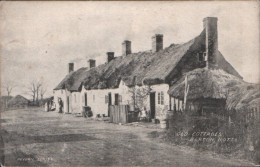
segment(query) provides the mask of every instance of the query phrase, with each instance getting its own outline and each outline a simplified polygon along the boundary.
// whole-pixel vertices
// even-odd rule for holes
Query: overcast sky
[[[219,49],[230,64],[243,76],[246,81],[255,83],[259,82],[259,10],[257,1],[241,2],[243,1],[233,2],[154,2],[42,2],[1,2],[0,11],[0,19],[1,66],[2,82],[12,82],[18,85],[11,95],[24,94],[26,85],[32,80],[43,79],[48,89],[48,95],[52,94],[52,89],[61,81],[68,71],[68,63],[72,61],[76,62],[76,68],[85,64],[86,66],[88,58],[97,58],[98,64],[104,63],[107,51],[114,51],[116,56],[120,56],[121,52],[121,44],[123,40],[127,39],[132,41],[132,52],[137,52],[151,49],[151,38],[153,34],[158,33],[164,34],[164,47],[168,46],[172,43],[184,43],[199,35],[203,27],[202,21],[204,17],[213,16],[218,18],[218,27]]]

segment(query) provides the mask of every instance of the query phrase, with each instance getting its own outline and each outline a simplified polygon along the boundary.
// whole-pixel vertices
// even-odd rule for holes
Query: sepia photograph
[[[0,1],[0,8],[0,121],[0,166],[148,166],[199,167],[260,166],[260,22],[260,3],[256,0],[251,1],[45,1]]]

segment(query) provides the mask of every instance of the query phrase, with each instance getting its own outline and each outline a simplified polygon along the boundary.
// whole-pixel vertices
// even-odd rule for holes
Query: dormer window
[[[203,54],[203,61],[207,61],[208,57],[207,59],[207,53],[205,51]]]
[[[202,52],[204,53],[197,53],[199,62],[207,61],[207,56],[206,52]]]

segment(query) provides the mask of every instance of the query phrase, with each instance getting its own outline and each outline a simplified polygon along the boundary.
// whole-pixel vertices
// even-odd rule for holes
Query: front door
[[[87,106],[87,93],[84,94],[85,98],[84,97],[85,100],[85,106]]]
[[[119,94],[115,94],[115,105],[119,105]]]
[[[109,106],[112,105],[112,96],[110,91],[108,94],[108,117],[110,117],[110,113]]]
[[[67,96],[67,111],[69,114],[69,100],[70,100],[69,96]]]
[[[153,120],[155,117],[155,92],[151,92],[153,93],[150,93],[150,103],[151,117]]]
[[[108,101],[109,99],[108,104],[108,105],[112,105],[112,97],[111,93],[108,93],[108,99],[109,97]]]

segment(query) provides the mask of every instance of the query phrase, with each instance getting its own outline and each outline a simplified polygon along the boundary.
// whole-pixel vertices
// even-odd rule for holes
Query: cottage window
[[[93,95],[93,102],[95,102],[95,95]]]
[[[207,53],[205,52],[201,53],[197,53],[199,63],[200,62],[208,61],[207,60]]]
[[[76,95],[75,93],[74,96],[75,104],[77,102]]]
[[[164,103],[164,92],[161,92],[161,105],[165,104]]]
[[[163,105],[164,103],[164,92],[162,91],[160,92],[158,92],[158,104],[159,104]]]
[[[205,51],[203,54],[203,61],[207,61],[208,57],[207,58],[207,53]]]
[[[63,94],[63,90],[61,90],[61,94]]]

